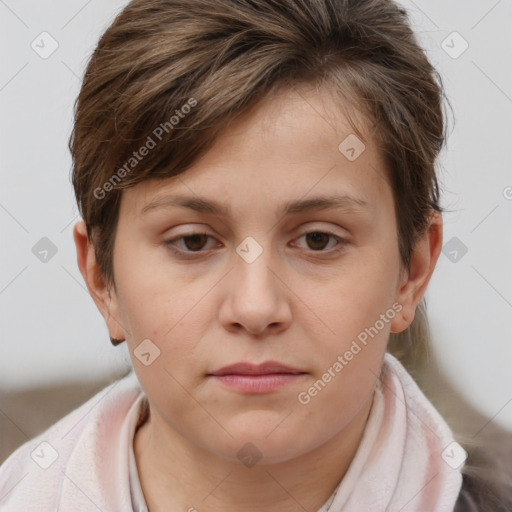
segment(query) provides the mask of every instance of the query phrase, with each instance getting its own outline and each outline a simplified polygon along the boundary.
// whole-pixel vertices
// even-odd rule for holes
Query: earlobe
[[[125,339],[125,332],[119,320],[120,316],[116,294],[108,289],[96,259],[93,243],[88,238],[85,222],[81,220],[75,224],[73,231],[73,236],[77,252],[77,261],[79,269],[83,277],[89,292],[96,305],[106,322],[111,340],[115,338],[119,343]]]
[[[397,301],[402,307],[401,311],[395,318],[391,324],[391,332],[396,333],[402,332],[410,326],[414,319],[416,308],[422,299],[429,283],[442,248],[442,218],[440,213],[436,211],[432,211],[429,218],[429,223],[426,230],[418,239],[413,249],[409,268],[402,274],[398,292]]]

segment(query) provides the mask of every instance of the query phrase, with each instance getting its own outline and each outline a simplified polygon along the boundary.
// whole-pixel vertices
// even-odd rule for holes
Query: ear
[[[391,324],[391,332],[396,333],[402,332],[410,326],[414,319],[416,307],[423,297],[433,272],[442,248],[442,240],[443,230],[442,217],[440,213],[436,211],[431,211],[428,227],[422,235],[418,239],[413,249],[409,269],[404,271],[402,276],[396,301],[402,305],[402,309],[398,315],[394,318]]]
[[[73,237],[76,245],[78,266],[86,284],[90,294],[99,310],[106,322],[110,337],[115,338],[122,341],[126,339],[126,335],[125,330],[121,324],[120,319],[118,299],[115,290],[109,290],[106,285],[104,278],[96,259],[93,243],[88,238],[85,222],[82,220],[75,224],[73,231]]]

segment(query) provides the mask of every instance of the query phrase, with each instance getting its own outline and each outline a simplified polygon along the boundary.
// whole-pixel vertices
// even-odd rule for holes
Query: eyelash
[[[206,251],[202,250],[196,251],[186,251],[176,248],[174,244],[178,241],[197,235],[203,235],[209,238],[214,238],[204,233],[196,232],[180,236],[164,242],[167,248],[182,259],[194,259],[202,256]],[[299,239],[309,234],[322,234],[327,235],[337,240],[338,242],[334,249],[328,250],[311,250],[312,253],[323,254],[321,253],[336,254],[342,252],[345,248],[345,247],[349,242],[345,239],[329,231],[311,230],[304,233],[297,238]]]

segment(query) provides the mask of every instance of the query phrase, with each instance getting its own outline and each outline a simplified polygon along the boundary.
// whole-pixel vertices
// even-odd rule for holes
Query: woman
[[[72,137],[73,183],[82,219],[74,228],[78,264],[93,299],[105,319],[113,345],[127,342],[135,371],[110,386],[12,455],[0,469],[2,510],[291,511],[424,511],[497,510],[506,506],[505,488],[490,489],[470,473],[471,461],[446,422],[390,350],[409,341],[416,351],[424,341],[423,297],[442,247],[442,218],[434,163],[446,139],[441,79],[414,38],[404,10],[388,0],[245,1],[209,0],[132,0],[103,35],[89,63],[77,103]]]

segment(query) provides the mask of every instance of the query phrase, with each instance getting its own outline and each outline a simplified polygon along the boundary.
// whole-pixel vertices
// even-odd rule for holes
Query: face
[[[363,153],[354,143],[352,131],[330,94],[303,88],[300,95],[290,90],[264,102],[231,125],[207,154],[182,175],[163,180],[147,181],[123,192],[114,250],[114,275],[116,286],[108,311],[123,327],[135,371],[151,405],[152,419],[191,444],[233,461],[241,447],[251,441],[269,462],[285,461],[309,452],[342,432],[351,423],[372,392],[383,359],[390,330],[396,330],[401,305],[397,304],[402,283],[393,197],[382,160],[372,139],[368,137]],[[301,373],[269,377],[221,377],[211,375],[221,368],[239,362],[258,364],[269,361],[279,362]]]

